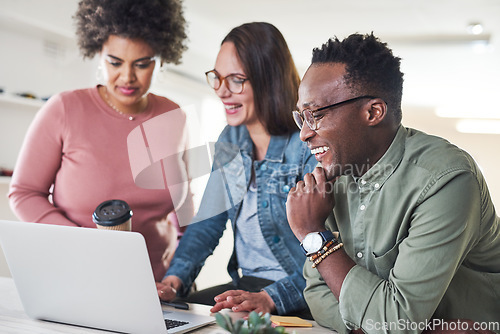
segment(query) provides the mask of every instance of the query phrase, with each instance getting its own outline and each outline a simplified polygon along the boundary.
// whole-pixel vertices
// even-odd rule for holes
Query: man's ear
[[[387,115],[387,105],[383,100],[379,98],[375,98],[370,100],[367,105],[366,116],[366,121],[368,126],[373,126],[377,125],[385,119]]]

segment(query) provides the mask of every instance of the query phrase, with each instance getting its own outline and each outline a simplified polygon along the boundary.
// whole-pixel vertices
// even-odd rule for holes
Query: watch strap
[[[318,233],[323,237],[323,246],[329,241],[336,239],[332,232],[328,230],[324,231]]]

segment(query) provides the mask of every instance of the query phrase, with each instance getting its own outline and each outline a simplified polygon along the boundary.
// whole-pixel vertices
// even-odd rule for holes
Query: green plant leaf
[[[258,314],[254,311],[253,311],[248,315],[249,328],[256,327],[260,324],[261,320],[261,318],[259,314]]]
[[[267,326],[272,326],[271,316],[270,313],[266,313],[262,318],[262,321],[261,322],[265,324]]]
[[[241,333],[241,330],[243,326],[244,322],[244,320],[243,319],[239,319],[234,323],[233,328],[233,334],[237,334]]]
[[[219,312],[215,314],[216,322],[219,326],[228,331],[233,333],[233,328],[232,319],[227,315]]]
[[[248,317],[247,320],[241,319],[236,320],[234,323],[230,316],[226,314],[218,313],[215,315],[217,324],[226,330],[234,334],[282,334],[286,333],[285,328],[281,326],[274,327],[270,319],[271,315],[267,312],[264,316],[262,313],[251,312]]]

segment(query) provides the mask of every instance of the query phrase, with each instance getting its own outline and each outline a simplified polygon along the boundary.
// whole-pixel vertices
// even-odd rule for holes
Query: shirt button
[[[377,183],[374,185],[375,189],[379,189],[380,187],[379,183]]]
[[[273,238],[273,242],[276,243],[278,243],[280,241],[280,237],[277,235],[276,234]]]
[[[284,193],[288,193],[290,189],[290,186],[288,185],[284,185],[282,188],[282,189]]]
[[[262,207],[267,208],[268,206],[268,201],[263,201],[262,203]]]
[[[361,211],[363,211],[367,208],[366,207],[365,205],[361,205],[360,208]]]
[[[267,170],[267,165],[263,164],[262,166],[261,164],[260,170],[264,171]]]
[[[359,258],[362,258],[363,257],[363,253],[361,252],[359,252],[355,255]]]

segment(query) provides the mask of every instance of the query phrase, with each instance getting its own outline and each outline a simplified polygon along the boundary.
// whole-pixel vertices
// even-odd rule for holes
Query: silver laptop
[[[162,311],[144,238],[140,233],[112,231],[0,220],[0,242],[25,311],[32,318],[126,333],[167,333],[166,319],[183,324],[168,330],[168,333],[182,333],[214,322],[214,317],[208,315],[204,316],[182,311]]]

